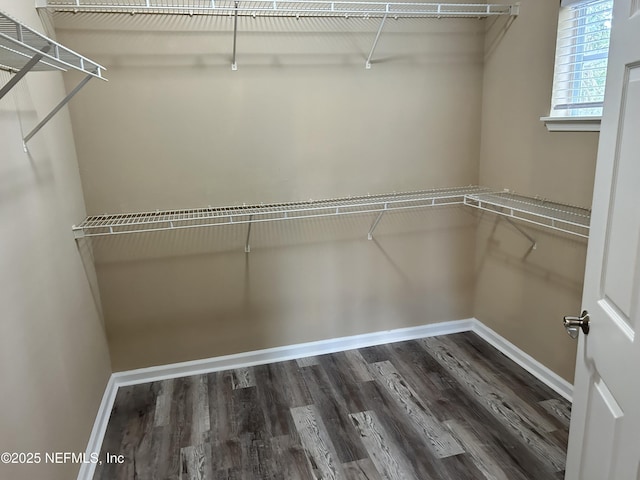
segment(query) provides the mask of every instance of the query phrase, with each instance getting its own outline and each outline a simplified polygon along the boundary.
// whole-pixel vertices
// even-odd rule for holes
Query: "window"
[[[550,117],[568,117],[573,118],[602,116],[611,24],[613,0],[562,0],[559,19],[551,110]]]

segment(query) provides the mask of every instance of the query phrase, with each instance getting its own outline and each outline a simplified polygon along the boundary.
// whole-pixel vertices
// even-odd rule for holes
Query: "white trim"
[[[564,398],[571,402],[573,393],[573,385],[561,377],[525,352],[491,329],[475,318],[471,330],[523,368]]]
[[[86,451],[88,458],[91,453],[100,451],[115,398],[119,387],[145,383],[180,377],[277,362],[353,349],[434,336],[473,331],[486,341],[566,399],[571,401],[573,389],[572,385],[475,318],[466,319],[377,332],[272,348],[198,360],[151,367],[113,373],[107,385],[93,428]],[[95,471],[96,464],[86,463],[81,466],[77,480],[91,480]]]
[[[180,377],[277,362],[353,349],[420,338],[468,331],[472,329],[475,319],[465,319],[425,325],[330,339],[247,352],[193,361],[170,364],[114,373],[118,386],[125,386]]]
[[[547,130],[551,132],[562,131],[582,131],[589,132],[600,131],[601,117],[540,117],[540,120],[545,123]]]
[[[117,392],[119,386],[112,373],[106,386],[96,417],[87,446],[86,453],[86,458],[91,458],[91,454],[100,452],[110,416],[115,400]],[[96,463],[82,463],[80,467],[77,480],[92,480],[95,471]]]

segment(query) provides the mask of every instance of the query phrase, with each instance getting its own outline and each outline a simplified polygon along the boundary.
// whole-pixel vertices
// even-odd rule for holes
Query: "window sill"
[[[561,131],[584,132],[599,132],[600,130],[601,117],[541,117],[540,120],[544,122],[548,131],[552,132]]]

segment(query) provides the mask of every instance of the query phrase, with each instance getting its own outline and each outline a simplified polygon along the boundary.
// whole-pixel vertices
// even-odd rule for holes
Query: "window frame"
[[[577,30],[571,38],[576,40],[577,48],[576,55],[578,59],[566,73],[571,79],[556,83],[559,64],[558,53],[560,36],[567,29],[559,29],[557,33],[556,55],[554,59],[554,80],[552,88],[550,112],[548,116],[540,118],[545,124],[549,131],[599,131],[601,115],[553,115],[560,109],[570,110],[572,105],[577,112],[581,108],[602,108],[604,101],[571,103],[571,96],[568,95],[567,104],[555,103],[557,96],[557,88],[583,81],[584,66],[586,62],[596,61],[608,58],[608,53],[601,52],[589,54],[583,50],[588,43],[584,37],[590,33],[585,28],[592,22],[588,21],[588,14],[584,12],[578,15],[574,25],[569,28]],[[562,0],[559,12],[559,26],[563,19],[563,14],[567,14],[569,8],[585,9],[595,0]],[[588,87],[577,87],[575,90],[581,92]]]

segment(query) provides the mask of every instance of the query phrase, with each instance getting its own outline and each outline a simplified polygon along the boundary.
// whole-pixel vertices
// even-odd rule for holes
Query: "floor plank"
[[[403,380],[394,367],[389,361],[372,363],[377,379],[388,391],[400,407],[410,419],[412,423],[425,438],[432,451],[437,458],[443,458],[464,453],[463,449],[450,433],[434,416],[421,400],[416,392]]]
[[[314,401],[314,405],[321,416],[330,438],[335,446],[339,462],[344,463],[366,458],[367,454],[357,433],[348,416],[349,412],[346,400],[339,394],[339,390],[331,380],[326,372],[320,365],[304,368],[303,376]]]
[[[378,382],[374,381],[362,384],[362,389],[367,394],[369,410],[375,412],[380,423],[391,439],[405,454],[418,478],[450,480],[456,480],[447,475],[446,469],[441,459],[437,459],[432,453],[425,437],[415,429],[409,417],[398,407],[397,403],[384,387]]]
[[[343,464],[345,476],[348,480],[382,480],[383,478],[380,474],[371,460],[370,458],[351,462]]]
[[[211,450],[209,444],[203,444],[199,445],[186,447],[181,450],[182,460],[182,468],[180,472],[180,480],[205,480],[212,477],[211,462]],[[142,476],[139,478],[150,478],[152,477]]]
[[[486,479],[501,480],[513,480],[493,459],[489,451],[484,448],[483,441],[466,429],[461,423],[452,420],[445,422],[447,426],[463,446],[465,450],[471,457],[473,462]]]
[[[541,406],[561,423],[565,428],[569,428],[570,418],[570,405],[568,402],[556,399],[549,399],[538,402]]]
[[[345,478],[342,466],[338,461],[338,456],[334,446],[331,442],[327,431],[317,410],[314,406],[306,406],[291,409],[292,414],[295,425],[316,477],[329,480],[336,480]]]
[[[233,389],[245,388],[249,387],[256,386],[256,383],[253,368],[251,367],[243,367],[245,368],[234,369],[232,372],[232,381]]]
[[[312,466],[298,435],[284,435],[286,436],[275,437],[271,439],[271,446],[273,454],[273,460],[274,472],[277,472],[277,478],[297,480],[314,480],[315,477],[312,472]]]
[[[354,424],[359,431],[372,462],[382,477],[391,480],[396,480],[413,479],[418,478],[402,450],[392,441],[391,436],[387,433],[373,410],[349,415]]]

